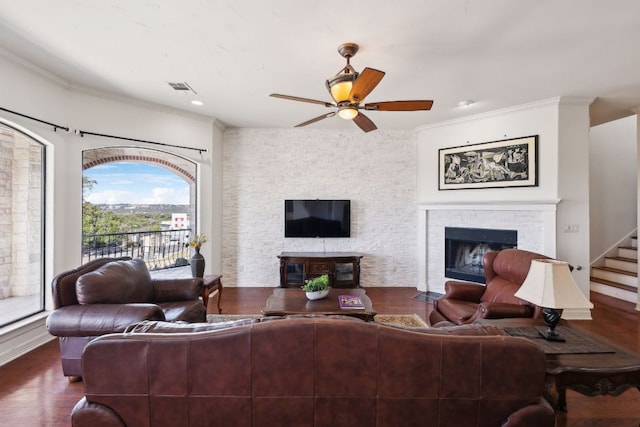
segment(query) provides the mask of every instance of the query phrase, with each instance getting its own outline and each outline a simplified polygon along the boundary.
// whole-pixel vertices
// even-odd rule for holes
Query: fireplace
[[[488,229],[445,227],[445,277],[449,278],[481,283],[486,283],[482,262],[485,253],[489,251],[499,251],[505,249],[517,247],[517,230],[508,230]]]

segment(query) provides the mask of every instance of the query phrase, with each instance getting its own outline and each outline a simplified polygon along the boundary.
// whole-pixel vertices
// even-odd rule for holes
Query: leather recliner
[[[47,319],[47,329],[53,335],[59,337],[63,374],[69,377],[78,377],[82,376],[81,361],[83,349],[90,341],[99,336],[111,333],[122,332],[131,324],[146,320],[201,322],[206,322],[206,310],[200,298],[202,287],[202,278],[172,279],[152,279],[143,259],[120,258],[103,258],[92,261],[72,270],[57,275],[52,282],[52,288],[54,309]]]
[[[538,317],[542,309],[528,302],[514,296],[526,278],[533,259],[549,259],[549,257],[536,253],[518,249],[506,249],[498,252],[494,251],[488,252],[484,255],[483,262],[486,281],[486,285],[468,282],[450,281],[445,282],[445,295],[434,302],[434,308],[429,318],[431,325],[436,325],[441,322],[449,322],[460,325],[474,322],[479,319],[492,318]]]

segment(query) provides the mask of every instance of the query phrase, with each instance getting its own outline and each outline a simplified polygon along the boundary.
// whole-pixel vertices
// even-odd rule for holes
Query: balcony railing
[[[190,257],[190,249],[185,245],[191,234],[191,230],[187,229],[180,230],[154,231],[146,231],[106,234],[83,234],[83,263],[99,258],[107,257],[112,258],[127,256],[134,258],[140,258],[144,260],[149,270],[157,270],[183,266],[187,264]]]

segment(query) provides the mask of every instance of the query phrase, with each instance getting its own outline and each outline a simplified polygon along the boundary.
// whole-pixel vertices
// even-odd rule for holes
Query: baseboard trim
[[[0,366],[4,365],[56,338],[49,334],[46,328],[46,319],[48,314],[42,313],[24,320],[16,324],[0,329]]]

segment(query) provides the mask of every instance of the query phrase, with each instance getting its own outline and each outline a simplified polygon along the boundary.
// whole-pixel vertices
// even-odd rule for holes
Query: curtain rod
[[[132,138],[116,136],[112,135],[96,133],[87,131],[79,130],[74,130],[74,132],[82,137],[85,135],[89,135],[108,138],[145,143],[158,145],[191,150],[197,151],[200,153],[207,152],[207,149],[204,149],[177,145],[164,143],[151,141]]]
[[[79,130],[74,130],[74,132],[82,137],[86,134],[89,135],[124,140],[129,141],[138,142],[185,149],[197,151],[201,154],[203,152],[207,152],[207,149],[203,149],[185,146],[157,142],[132,138],[122,137]],[[59,125],[42,120],[23,114],[4,108],[0,107],[0,110],[4,111],[35,121],[51,126],[54,130],[61,129],[69,132],[70,128]]]
[[[26,115],[7,109],[0,107],[0,111],[1,110],[32,120],[48,125],[53,127],[54,131],[57,131],[57,129],[61,129],[67,131],[68,133],[69,129],[69,128],[45,121]]]

